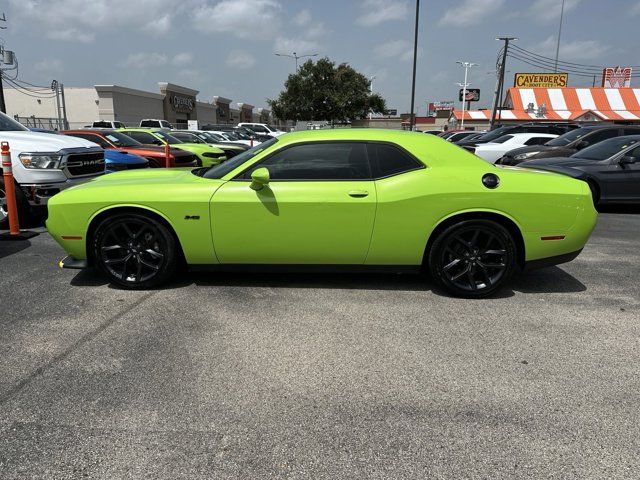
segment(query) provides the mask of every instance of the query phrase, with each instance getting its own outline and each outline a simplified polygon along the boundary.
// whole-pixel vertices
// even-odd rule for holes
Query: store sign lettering
[[[514,80],[514,86],[521,88],[557,88],[566,87],[568,83],[568,73],[516,73]]]
[[[172,99],[172,105],[174,110],[183,110],[192,111],[194,108],[194,102],[192,98],[174,95]]]

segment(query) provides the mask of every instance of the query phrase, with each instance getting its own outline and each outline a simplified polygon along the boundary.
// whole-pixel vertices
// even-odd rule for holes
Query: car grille
[[[101,152],[81,153],[75,153],[69,154],[66,158],[66,169],[68,176],[73,177],[89,175],[93,175],[104,172],[105,168],[104,152],[100,151]]]

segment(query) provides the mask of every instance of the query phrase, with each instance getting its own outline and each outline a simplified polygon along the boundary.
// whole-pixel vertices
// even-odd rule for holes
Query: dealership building
[[[271,112],[265,108],[256,108],[248,103],[233,103],[231,99],[215,95],[210,102],[197,100],[200,91],[171,83],[159,82],[159,92],[150,92],[117,85],[97,85],[93,87],[68,87],[64,89],[64,106],[69,128],[80,128],[88,125],[97,120],[119,121],[128,126],[137,126],[141,120],[146,118],[167,120],[177,128],[187,128],[189,121],[198,121],[200,126],[207,124],[235,124],[241,122],[273,123]],[[59,110],[63,110],[63,105],[58,106],[55,96],[33,96],[12,88],[5,88],[5,99],[8,115],[31,127],[58,129]]]

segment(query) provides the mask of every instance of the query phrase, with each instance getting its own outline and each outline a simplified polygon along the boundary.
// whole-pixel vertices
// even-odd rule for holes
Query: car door
[[[607,177],[607,184],[605,188],[608,201],[627,201],[634,200],[640,202],[640,146],[626,152],[624,156],[635,159],[634,163],[620,163],[622,156],[614,159],[608,167],[606,174],[602,175]]]
[[[307,142],[284,147],[257,163],[218,189],[212,198],[211,217],[215,252],[221,264],[363,264],[367,256],[376,212],[376,191],[372,177],[365,143],[351,142]],[[270,175],[270,182],[258,191],[250,188],[251,172],[260,167],[268,168]]]

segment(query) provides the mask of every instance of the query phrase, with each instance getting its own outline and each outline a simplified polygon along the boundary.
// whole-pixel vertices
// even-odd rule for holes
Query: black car
[[[587,181],[591,189],[594,199],[594,204],[615,203],[633,203],[640,204],[640,135],[612,137],[575,153],[569,157],[551,158],[532,160],[521,163],[519,167],[532,168],[557,172]]]
[[[627,135],[636,135],[640,134],[640,126],[618,125],[608,124],[606,125],[599,125],[585,126],[571,131],[549,141],[543,145],[528,146],[515,149],[508,152],[500,159],[495,163],[505,165],[517,165],[524,161],[541,158],[562,157],[567,157],[579,151],[607,139]]]
[[[535,123],[531,122],[517,125],[507,125],[496,128],[478,137],[470,139],[463,139],[454,143],[470,151],[474,152],[475,147],[480,144],[491,142],[504,135],[516,133],[546,133],[560,135],[564,134],[569,131],[580,127],[576,124],[566,123]]]

